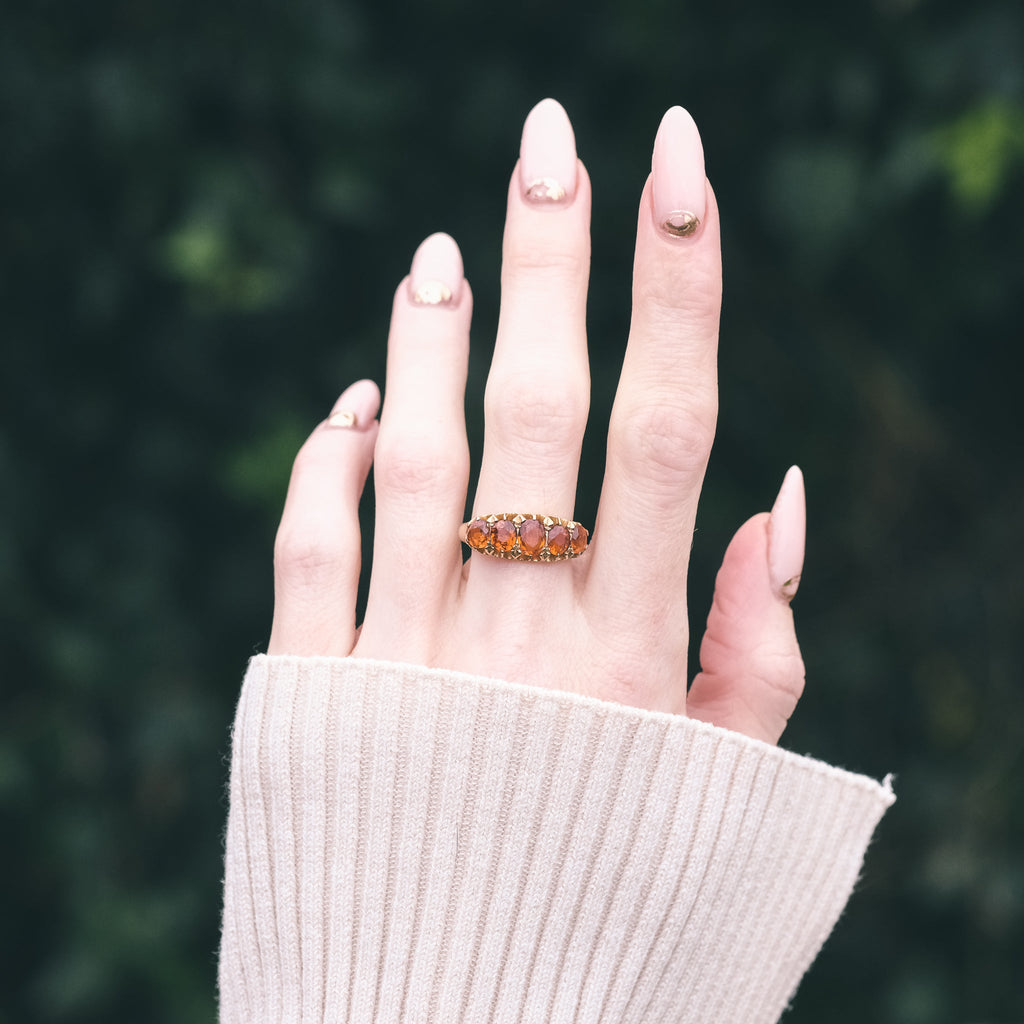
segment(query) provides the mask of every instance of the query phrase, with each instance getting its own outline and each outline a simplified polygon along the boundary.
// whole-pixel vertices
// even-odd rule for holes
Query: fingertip
[[[551,98],[546,98],[534,106],[525,120],[521,136],[519,169],[521,194],[528,203],[541,206],[571,203],[576,194],[578,162],[574,130],[567,113],[559,102]]]
[[[464,267],[460,248],[451,236],[443,232],[436,232],[424,239],[417,248],[412,261],[408,282],[408,297],[412,303],[418,305],[456,307],[460,302],[464,281]]]
[[[663,116],[656,135],[652,157],[652,210],[655,226],[664,237],[675,239],[690,239],[699,236],[706,219],[707,205],[705,163],[702,141],[693,117],[682,106],[672,106]]]
[[[702,179],[699,197],[686,207],[681,199],[677,202],[657,195],[659,181],[653,171],[646,180],[639,202],[633,282],[634,307],[631,332],[657,343],[652,351],[670,353],[674,359],[692,343],[692,353],[711,371],[716,356],[722,292],[721,236],[718,207],[708,181]],[[673,235],[662,226],[672,209],[700,209],[701,227],[690,235]]]
[[[374,422],[380,407],[381,397],[378,385],[370,379],[362,379],[348,386],[341,394],[335,403],[326,423],[329,428],[366,431]]]

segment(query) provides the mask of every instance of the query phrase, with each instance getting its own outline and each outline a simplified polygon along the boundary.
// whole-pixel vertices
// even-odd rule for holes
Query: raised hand
[[[580,557],[538,561],[501,559],[461,545],[470,469],[463,410],[472,298],[455,241],[440,233],[423,242],[395,296],[389,339],[385,402],[377,425],[379,393],[369,380],[349,387],[297,456],[275,552],[276,599],[269,654],[357,656],[443,667],[695,717],[775,743],[803,690],[803,669],[789,607],[804,559],[804,496],[799,470],[790,470],[772,513],[759,515],[741,527],[727,550],[701,650],[702,670],[687,695],[687,570],[697,505],[715,430],[721,266],[718,214],[694,120],[679,106],[667,111],[655,140],[652,173],[642,193],[638,221],[629,340],[608,431],[606,472],[591,543]],[[542,514],[573,522],[579,456],[590,403],[585,316],[590,256],[590,185],[566,114],[554,100],[544,100],[528,116],[508,196],[499,327],[486,393],[484,453],[471,514]],[[354,614],[361,558],[357,505],[371,462],[375,469],[376,510],[373,561],[365,619],[358,630]]]

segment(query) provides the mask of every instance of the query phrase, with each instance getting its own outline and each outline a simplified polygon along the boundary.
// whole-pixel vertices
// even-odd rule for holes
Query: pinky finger
[[[273,622],[268,654],[348,656],[356,637],[355,612],[361,557],[358,505],[373,458],[378,425],[376,416],[380,403],[379,389],[371,380],[354,382],[339,398],[330,416],[310,436],[295,459],[274,552],[275,598]]]
[[[771,514],[763,513],[743,524],[730,543],[716,580],[714,599],[700,653],[701,669],[689,690],[686,714],[770,743],[777,742],[803,691],[804,668],[789,602],[795,594],[802,569],[805,529],[804,485],[799,469],[793,466],[787,474]]]

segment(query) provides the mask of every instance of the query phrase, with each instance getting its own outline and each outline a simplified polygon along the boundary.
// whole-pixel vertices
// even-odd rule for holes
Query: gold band
[[[476,551],[496,557],[521,561],[543,562],[560,561],[577,557],[586,551],[589,533],[580,523],[553,516],[535,514],[504,513],[477,516],[461,526],[459,533],[461,541]]]

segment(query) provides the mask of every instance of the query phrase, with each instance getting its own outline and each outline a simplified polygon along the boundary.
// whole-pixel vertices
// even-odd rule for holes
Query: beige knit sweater
[[[694,720],[452,672],[367,660],[259,656],[250,663],[234,727],[220,980],[221,1024],[703,1024],[758,1024],[776,1021],[848,900],[873,829],[894,798],[888,786]]]

